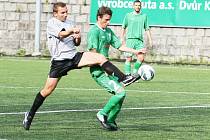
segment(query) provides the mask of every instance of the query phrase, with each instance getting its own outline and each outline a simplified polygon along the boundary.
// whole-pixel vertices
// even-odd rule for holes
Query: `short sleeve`
[[[120,39],[116,36],[114,32],[110,29],[111,31],[111,46],[117,49],[120,48],[122,44]]]
[[[145,15],[145,16],[144,29],[147,30],[151,29],[150,28],[149,26],[148,19],[147,15]]]
[[[98,42],[99,44],[99,40],[98,36],[99,32],[96,31],[98,30],[90,30],[88,33],[87,37],[88,43],[88,50],[94,49],[98,49],[96,48],[99,46]]]
[[[54,21],[56,20],[50,19],[47,24],[47,31],[48,35],[52,35],[53,36],[58,37],[59,32],[66,29],[62,28],[64,27],[59,26],[58,22]]]
[[[127,28],[128,24],[128,17],[127,19],[128,15],[127,13],[126,16],[125,16],[122,24],[122,28],[125,28],[123,29]]]

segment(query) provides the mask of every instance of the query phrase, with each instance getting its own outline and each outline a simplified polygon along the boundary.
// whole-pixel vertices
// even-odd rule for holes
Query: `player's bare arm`
[[[126,28],[122,28],[121,38],[122,44],[125,44],[125,40]]]
[[[59,37],[62,39],[67,37],[76,33],[77,34],[81,33],[80,32],[80,29],[76,27],[72,27],[74,28],[69,28],[69,29],[65,31],[61,31],[59,34]]]
[[[149,42],[150,47],[152,47],[153,43],[152,44],[152,39],[150,29],[148,30],[146,30],[147,37]]]

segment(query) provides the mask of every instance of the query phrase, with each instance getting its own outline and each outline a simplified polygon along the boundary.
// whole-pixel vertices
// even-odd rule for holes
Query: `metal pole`
[[[32,55],[33,56],[39,56],[41,55],[40,48],[40,26],[41,12],[41,0],[36,0],[36,12],[35,27],[35,42],[34,51]]]

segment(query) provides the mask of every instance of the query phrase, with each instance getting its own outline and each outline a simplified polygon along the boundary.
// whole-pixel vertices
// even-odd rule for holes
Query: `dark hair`
[[[111,16],[112,16],[112,11],[109,7],[103,6],[99,8],[97,12],[97,16],[96,19],[98,19],[98,16],[102,18],[104,14],[105,16],[107,14]]]
[[[135,0],[133,3],[135,4],[137,2],[141,3],[141,1],[139,0]]]
[[[58,7],[65,7],[66,5],[66,4],[62,2],[58,2],[54,4],[53,7],[53,12],[57,12],[56,13],[58,12]]]

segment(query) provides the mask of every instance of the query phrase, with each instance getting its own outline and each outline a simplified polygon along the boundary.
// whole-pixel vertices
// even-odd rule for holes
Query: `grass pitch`
[[[32,124],[30,131],[25,131],[22,126],[23,112],[28,111],[36,95],[43,86],[47,77],[49,66],[49,60],[40,60],[20,58],[9,58],[1,57],[0,63],[0,139],[9,140],[64,140],[68,139],[87,140],[91,140],[95,139],[100,140],[160,140],[178,139],[195,140],[206,140],[210,138],[210,70],[208,66],[184,66],[152,65],[156,72],[155,78],[151,81],[147,82],[141,81],[126,87],[127,95],[123,108],[118,117],[117,122],[121,130],[114,132],[110,132],[102,129],[96,118],[97,111],[103,107],[111,95],[100,87],[91,79],[88,68],[84,68],[80,70],[71,71],[68,76],[62,78],[57,88],[52,95],[47,98],[36,115]],[[122,70],[124,63],[116,63]]]

